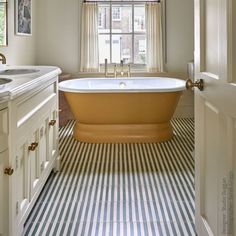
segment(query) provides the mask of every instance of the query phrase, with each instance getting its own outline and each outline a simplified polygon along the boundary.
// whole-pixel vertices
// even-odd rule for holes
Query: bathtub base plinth
[[[74,128],[74,138],[81,142],[94,143],[150,143],[161,142],[169,140],[173,137],[173,131],[170,122],[159,124],[117,124],[112,125],[96,124],[85,124],[77,123]]]

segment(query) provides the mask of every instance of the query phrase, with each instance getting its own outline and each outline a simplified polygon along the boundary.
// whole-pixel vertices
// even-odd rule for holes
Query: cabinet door
[[[29,140],[28,141],[28,153],[30,166],[29,170],[30,174],[30,199],[32,199],[39,186],[39,179],[41,172],[41,168],[39,156],[39,129],[36,129],[32,134]]]
[[[57,114],[56,110],[52,110],[54,111],[48,111],[46,115],[43,120],[45,122],[41,125],[39,133],[40,133],[39,142],[39,155],[41,170],[41,175],[45,169],[47,171],[47,167],[51,166],[51,165],[55,158],[58,152],[58,148],[57,141],[58,143],[57,136],[57,126],[58,128],[57,119]]]
[[[47,159],[47,127],[48,115],[47,117],[43,123],[40,127],[39,132],[39,159],[40,171],[40,175],[42,175],[44,171],[47,167],[49,163],[49,161]]]
[[[4,110],[0,110],[0,153],[4,151],[8,148],[8,109],[2,109]]]
[[[23,140],[20,142],[18,142],[16,151],[15,162],[14,185],[13,192],[14,190],[14,194],[15,204],[12,206],[15,207],[16,222],[20,223],[19,222],[24,213],[29,205],[30,197],[29,190],[30,192],[30,171],[29,167],[30,165],[30,161],[28,153],[28,142],[27,140]]]
[[[9,235],[8,232],[8,190],[8,179],[11,178],[4,174],[4,170],[7,166],[7,155],[8,155],[7,151],[0,153],[0,210],[0,234],[1,236],[5,236]]]
[[[48,124],[47,128],[48,126],[47,145],[48,152],[47,159],[49,162],[54,160],[56,155],[57,155],[58,149],[58,137],[57,139],[58,125],[57,112],[58,111],[54,110],[50,113],[48,120],[48,121],[45,122]]]

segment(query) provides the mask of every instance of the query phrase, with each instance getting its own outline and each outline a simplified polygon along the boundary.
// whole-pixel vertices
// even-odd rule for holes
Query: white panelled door
[[[236,235],[236,183],[235,179],[236,173],[236,75],[235,71],[236,63],[236,0],[195,0],[195,79],[204,79],[204,91],[195,88],[195,134],[196,184],[196,229],[199,236],[213,235],[215,236],[232,235]]]

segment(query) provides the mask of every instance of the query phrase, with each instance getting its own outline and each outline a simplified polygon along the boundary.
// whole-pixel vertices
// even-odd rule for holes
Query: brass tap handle
[[[49,122],[49,126],[54,126],[56,124],[56,120],[52,120]]]
[[[28,148],[29,151],[35,151],[38,146],[38,143],[36,142],[35,142],[31,143],[31,144]]]
[[[128,69],[127,73],[128,77],[131,77],[131,73],[130,64],[128,65]]]
[[[117,65],[115,63],[114,68],[114,76],[116,79],[117,75]]]
[[[6,168],[5,167],[4,174],[11,176],[14,172],[14,169],[10,167]]]
[[[122,59],[120,62],[121,71],[120,72],[121,77],[125,76],[124,75],[124,63]]]
[[[188,90],[194,88],[192,87],[196,87],[201,91],[203,91],[204,87],[204,83],[203,79],[200,79],[194,82],[193,83],[191,79],[188,79],[186,82],[186,89]]]
[[[108,77],[108,65],[107,58],[105,58],[105,63],[104,61],[105,67],[105,77]]]

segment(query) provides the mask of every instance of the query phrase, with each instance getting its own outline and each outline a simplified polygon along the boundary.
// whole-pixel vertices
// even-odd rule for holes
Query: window
[[[5,0],[0,0],[0,46],[4,46],[7,45],[7,1]]]
[[[142,65],[146,65],[146,40],[145,17],[145,7],[143,3],[125,3],[120,4],[111,2],[110,4],[102,3],[99,4],[99,17],[98,21],[99,27],[99,59],[100,64],[103,64],[106,57],[110,63],[120,63],[120,59],[124,61],[124,63],[129,63]]]

